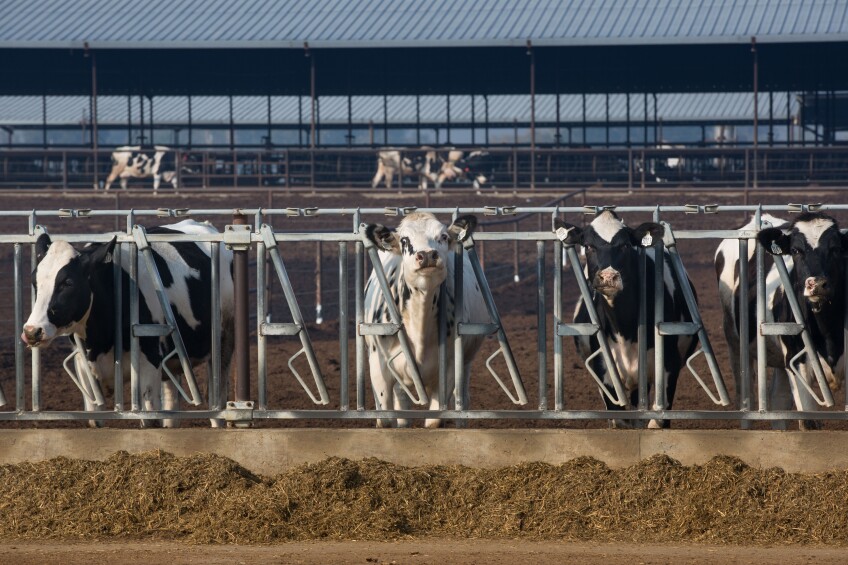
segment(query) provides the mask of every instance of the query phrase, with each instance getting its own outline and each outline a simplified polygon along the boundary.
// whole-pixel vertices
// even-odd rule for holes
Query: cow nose
[[[433,250],[429,250],[425,251],[418,251],[416,254],[416,260],[420,268],[426,267],[433,266],[437,263],[438,255],[437,251]]]
[[[829,280],[825,277],[808,277],[805,282],[805,286],[807,290],[811,291],[818,290],[824,291],[828,290],[829,286]]]
[[[599,281],[602,286],[609,286],[617,283],[621,278],[620,272],[613,270],[603,270],[598,273],[598,277]]]
[[[30,325],[24,326],[23,335],[24,333],[24,341],[29,344],[36,343],[42,340],[44,333],[43,328]]]

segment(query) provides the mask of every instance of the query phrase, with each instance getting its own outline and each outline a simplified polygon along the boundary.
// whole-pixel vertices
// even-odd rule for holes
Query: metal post
[[[122,246],[119,244],[114,247],[112,254],[113,272],[114,306],[115,310],[114,323],[114,399],[115,410],[123,410],[123,309],[122,283],[124,272],[122,266]],[[116,196],[120,193],[116,191]]]
[[[233,272],[235,296],[235,306],[234,310],[235,322],[235,350],[234,355],[236,372],[235,373],[234,399],[238,402],[250,401],[250,388],[249,331],[249,312],[248,253],[247,249],[233,249]],[[247,217],[236,210],[233,215],[233,225],[247,225]]]
[[[562,243],[558,238],[554,243],[554,248],[553,311],[554,363],[554,402],[555,410],[560,411],[564,409],[563,378],[563,341],[558,329],[562,321],[563,312],[562,301],[562,285],[563,251]]]
[[[665,410],[667,406],[666,383],[664,361],[664,338],[660,332],[660,323],[664,321],[664,295],[665,291],[664,278],[664,243],[660,239],[654,246],[654,262],[655,266],[654,287],[654,304],[655,360],[655,395],[654,409],[660,411]],[[654,212],[654,222],[659,222],[659,207]]]
[[[212,329],[208,384],[208,407],[212,410],[219,410],[227,399],[221,397],[221,385],[222,379],[228,377],[221,374],[222,365],[221,350],[222,332],[220,270],[220,256],[221,244],[213,241],[210,245],[210,260],[211,266],[210,270],[211,282],[211,319]],[[262,292],[262,288],[257,288],[257,302]]]
[[[365,410],[365,366],[366,346],[364,337],[359,330],[364,320],[364,245],[359,239],[354,244],[355,310],[355,319],[356,325],[355,340],[356,362],[356,402],[358,411]],[[357,235],[361,222],[361,215],[358,209],[353,213],[353,233]]]
[[[339,254],[338,258],[339,272],[339,330],[340,352],[340,410],[345,411],[349,410],[349,380],[348,339],[349,317],[348,290],[348,249],[347,242],[339,242]]]
[[[304,42],[304,46],[306,53],[306,57],[309,58],[310,66],[310,95],[311,107],[310,130],[310,148],[315,150],[316,144],[316,83],[315,60],[309,48],[308,43]]]
[[[527,53],[530,58],[530,109],[531,113],[530,118],[530,143],[531,149],[530,186],[531,190],[535,190],[535,152],[536,148],[535,121],[535,54],[530,39],[527,42]]]
[[[41,373],[41,351],[38,347],[31,351],[31,369],[32,381],[31,385],[32,405],[32,410],[36,412],[41,409],[40,395]],[[28,220],[28,231],[30,235],[36,234],[37,217],[34,211],[30,213]],[[37,256],[35,243],[30,246],[31,256],[31,272],[35,271],[37,264]],[[30,290],[31,306],[34,305],[36,298],[35,288],[33,286]],[[16,325],[16,328],[22,326],[24,320],[20,320],[20,325]]]
[[[545,248],[544,241],[537,241],[537,329],[538,333],[537,340],[538,369],[539,387],[539,410],[547,410],[547,354],[546,317],[545,284],[546,280],[545,271]]]
[[[98,130],[97,107],[97,74],[96,55],[94,51],[89,51],[88,43],[86,41],[85,46],[86,56],[90,56],[91,64],[91,76],[92,80],[91,99],[91,112],[92,142],[94,168],[93,173],[94,189],[99,189],[98,170]]]
[[[188,95],[188,141],[188,149],[190,150],[193,144],[193,140],[192,105],[192,99],[191,95]]]
[[[756,245],[756,272],[757,280],[756,303],[757,326],[756,336],[757,358],[758,400],[758,410],[763,413],[768,409],[767,394],[767,350],[766,337],[762,331],[762,325],[766,320],[766,285],[765,252],[761,245]],[[759,205],[755,213],[755,225],[758,231],[762,229],[762,209]]]
[[[753,186],[755,190],[758,186],[758,55],[756,45],[756,37],[751,37],[751,52],[753,55],[753,89],[754,99],[753,110],[754,114],[753,119]]]
[[[20,243],[14,243],[13,267],[14,273],[14,313],[15,335],[19,329],[23,327],[23,280],[22,247]],[[15,373],[16,377],[15,396],[15,410],[20,411],[25,410],[25,397],[24,348],[22,340],[16,336],[14,340],[15,346]],[[0,406],[6,405],[6,399],[0,387]]]
[[[748,249],[749,243],[747,239],[739,239],[739,290],[740,290],[738,307],[739,317],[739,330],[740,364],[738,388],[737,392],[738,408],[742,411],[751,411],[751,397],[750,359],[748,339],[749,335],[749,319],[748,296],[749,285],[748,276]],[[741,429],[750,429],[750,421],[741,420]]]
[[[322,314],[322,262],[323,258],[321,242],[316,242],[315,267],[314,275],[315,279],[315,298],[316,324],[320,325],[323,321]]]
[[[268,307],[267,258],[265,241],[259,241],[256,248],[257,294],[257,373],[258,386],[257,397],[257,405],[260,410],[267,410],[267,400],[267,337],[261,329],[263,324],[270,321]],[[263,217],[258,212],[256,218],[257,225],[262,225]]]
[[[647,298],[649,290],[647,287],[647,251],[645,247],[639,246],[639,279],[640,283],[639,310],[638,314],[639,322],[637,331],[638,357],[639,361],[638,372],[638,410],[647,410],[649,402],[648,393],[648,363],[647,352],[648,348],[647,327]]]

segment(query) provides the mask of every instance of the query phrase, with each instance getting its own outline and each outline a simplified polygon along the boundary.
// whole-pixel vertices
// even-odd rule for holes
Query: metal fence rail
[[[805,412],[768,410],[765,395],[767,375],[762,348],[752,388],[743,378],[736,409],[692,410],[663,410],[662,386],[654,387],[654,399],[649,398],[648,375],[640,375],[639,408],[618,411],[571,409],[567,402],[567,387],[595,387],[590,378],[565,383],[563,337],[584,331],[564,318],[573,305],[564,303],[564,285],[586,286],[574,249],[564,246],[553,226],[553,218],[565,215],[579,218],[601,210],[596,206],[486,207],[425,209],[446,221],[465,213],[498,220],[540,217],[537,230],[496,231],[497,222],[474,234],[476,245],[521,242],[535,246],[536,277],[538,389],[535,406],[504,409],[469,408],[467,394],[456,394],[456,404],[443,410],[373,410],[364,343],[364,281],[368,272],[368,252],[360,226],[367,221],[385,221],[385,216],[403,217],[415,208],[305,209],[79,210],[0,212],[0,218],[18,220],[28,227],[18,233],[0,235],[0,253],[9,253],[14,263],[5,299],[14,302],[13,337],[18,335],[26,312],[24,263],[28,254],[34,268],[34,252],[27,253],[43,230],[39,223],[64,218],[122,218],[127,229],[117,237],[121,254],[130,252],[133,276],[155,266],[153,259],[142,260],[150,243],[169,241],[211,242],[255,254],[256,320],[255,333],[258,390],[250,391],[248,370],[236,370],[236,399],[227,403],[210,392],[204,399],[194,386],[188,395],[199,407],[176,411],[142,411],[137,380],[132,377],[130,406],[124,402],[122,366],[116,362],[114,397],[105,400],[106,412],[43,411],[42,360],[39,350],[26,351],[18,338],[14,346],[14,390],[9,379],[0,380],[0,420],[113,420],[222,418],[239,423],[254,420],[323,419],[356,420],[381,418],[504,419],[535,419],[556,420],[615,419],[725,420],[848,419],[848,411]],[[300,298],[287,274],[286,251],[319,244],[337,246],[338,312],[339,395],[328,394],[324,361],[315,355]],[[740,213],[759,215],[764,212],[845,211],[848,205],[770,206],[635,206],[615,208],[617,212],[651,214],[656,221],[665,221],[673,236],[656,245],[675,246],[677,241],[737,239],[744,258],[757,230],[716,230],[670,229],[682,214],[728,213],[728,224],[737,224]],[[302,348],[286,364],[315,407],[308,409],[271,406],[267,398],[270,387],[268,338],[272,336],[298,338]],[[217,234],[202,235],[144,234],[142,227],[164,223],[163,218],[187,216],[210,218],[227,227]],[[109,241],[112,235],[68,231],[52,237],[76,243]],[[301,229],[315,218],[334,219],[348,224],[349,228],[326,231]],[[269,309],[274,286],[285,295],[287,323]],[[723,382],[713,361],[708,360],[719,396],[709,395],[718,404],[728,404]],[[656,327],[641,332],[704,331],[704,327],[682,328],[659,319]],[[130,355],[134,373],[139,353],[138,332],[133,332]],[[765,266],[762,252],[757,254],[757,283],[764,289]],[[138,305],[138,284],[130,286],[130,297],[116,296],[116,300]],[[293,360],[303,354],[312,375],[300,375]],[[685,259],[674,249],[674,269],[685,278]],[[220,358],[212,362],[211,379],[222,378]],[[509,368],[520,397],[524,391],[515,366]],[[757,308],[757,328],[767,327],[764,308]],[[553,280],[553,305],[546,300],[545,284]],[[221,334],[216,327],[212,350],[220,354]],[[286,227],[286,218],[307,222],[295,230]],[[748,347],[742,347],[741,366],[747,367]],[[662,363],[656,363],[656,382],[662,383]],[[705,354],[710,355],[709,342],[699,333]],[[759,391],[758,409],[753,409],[753,390]],[[213,279],[213,296],[219,296],[219,282]],[[645,358],[646,341],[640,342],[640,357]],[[251,224],[246,227],[235,219],[244,216]],[[499,339],[504,343],[507,337],[501,325]],[[790,330],[772,327],[769,334]],[[695,310],[692,319],[699,323],[701,315]],[[553,320],[552,328],[546,328],[549,313]],[[440,391],[440,399],[449,397],[448,391]],[[116,316],[116,332],[122,327]],[[553,392],[553,408],[547,399]],[[247,293],[243,285],[236,293]],[[348,362],[352,346],[353,360]]]
[[[486,188],[533,190],[589,186],[631,189],[685,185],[735,189],[790,186],[844,186],[848,173],[848,146],[818,147],[792,147],[618,148],[520,148],[474,147],[460,148],[467,152],[481,150],[490,153]],[[377,168],[376,149],[285,149],[220,151],[175,149],[173,153],[178,186],[191,189],[226,188],[273,188],[293,190],[335,190],[369,188]],[[0,154],[0,188],[39,188],[72,189],[102,187],[111,169],[111,151],[93,151],[89,149],[1,149]],[[417,191],[418,179],[399,170],[394,185],[402,190]],[[444,185],[447,190],[470,187],[470,179]],[[130,187],[151,187],[152,180],[129,179]],[[422,151],[399,149],[400,157],[420,155]],[[163,181],[161,190],[172,190],[171,186]],[[116,180],[112,189],[120,188]]]

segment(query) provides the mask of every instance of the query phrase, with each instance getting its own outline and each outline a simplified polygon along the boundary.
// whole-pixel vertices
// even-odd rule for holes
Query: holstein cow
[[[479,192],[485,183],[490,183],[494,180],[497,161],[490,153],[483,151],[473,151],[457,162],[457,167],[461,172],[461,176],[466,179],[471,180],[473,188]]]
[[[426,189],[428,180],[431,176],[431,171],[436,158],[436,152],[431,150],[424,153],[408,152],[401,160],[401,150],[384,150],[378,152],[377,171],[372,180],[372,188],[376,188],[384,179],[387,188],[391,189],[394,176],[400,170],[404,176],[417,176],[419,188]]]
[[[104,190],[108,191],[115,179],[120,177],[121,189],[127,189],[128,178],[142,178],[153,177],[153,192],[157,193],[162,180],[171,183],[174,189],[178,188],[177,183],[176,164],[172,153],[168,147],[162,146],[154,146],[154,152],[151,157],[143,151],[141,146],[123,146],[116,149],[111,155],[112,167],[111,171],[105,182]]]
[[[404,218],[395,232],[379,224],[368,225],[365,235],[379,248],[381,262],[400,313],[424,387],[430,399],[429,409],[438,409],[439,365],[438,361],[440,285],[446,280],[446,301],[449,341],[455,315],[454,262],[453,249],[461,232],[472,233],[476,225],[476,217],[463,215],[448,228],[430,213],[412,213]],[[367,335],[366,339],[369,355],[371,381],[378,409],[406,409],[410,399],[396,382],[388,363],[408,387],[412,388],[412,380],[406,357],[402,355],[398,336]],[[474,323],[485,323],[490,321],[483,297],[467,255],[464,255],[462,321]],[[373,272],[366,285],[366,323],[387,323],[391,321],[386,302]],[[466,379],[470,371],[470,364],[483,342],[483,336],[464,336],[463,343]],[[448,389],[452,398],[454,377],[453,370],[453,346],[447,348]],[[439,419],[427,419],[426,427],[439,427]],[[391,420],[377,421],[378,427],[391,426]],[[397,420],[398,427],[408,426],[407,420]]]
[[[766,282],[766,322],[795,322],[786,293],[793,292],[799,303],[802,316],[830,388],[836,390],[844,378],[843,330],[845,297],[844,255],[848,250],[848,237],[840,233],[836,219],[821,213],[803,213],[790,223],[768,216],[762,218],[773,227],[765,227],[756,238],[768,253],[788,256],[784,259],[793,288],[783,289],[775,264],[769,270]],[[793,403],[798,410],[817,410],[816,402],[805,388],[787,376],[787,367],[792,359],[804,349],[801,335],[767,337],[767,366],[776,369],[770,395],[772,409],[790,409]],[[736,358],[732,361],[738,378],[738,294],[739,280],[737,262],[738,240],[724,240],[716,253],[716,270],[725,318],[725,330]],[[756,298],[754,251],[749,250],[748,264],[750,287],[748,304],[750,325],[748,334],[753,346],[756,330],[755,304]],[[799,365],[800,378],[815,390],[817,386],[812,367],[806,360]],[[800,421],[800,429],[819,428],[818,421]],[[752,221],[741,229],[754,229],[756,224]]]
[[[21,338],[28,347],[47,347],[56,337],[74,335],[83,341],[92,373],[99,382],[114,375],[114,291],[112,257],[116,239],[104,244],[92,244],[78,250],[65,241],[53,241],[46,233],[36,240],[37,266],[32,275],[36,298],[32,311],[23,328]],[[211,244],[187,242],[167,243],[151,243],[152,252],[188,354],[194,365],[209,359],[211,345]],[[161,368],[162,360],[174,347],[171,337],[140,337],[141,361],[139,373],[140,398],[146,411],[163,409],[160,384],[166,383],[164,410],[176,409],[178,399],[172,384]],[[222,248],[220,253],[222,342],[221,399],[226,399],[227,375],[234,345],[233,330],[233,314],[234,300],[232,270],[232,252]],[[151,278],[140,265],[139,288],[139,315],[141,324],[166,323]],[[124,379],[130,375],[129,253],[124,251],[121,255],[122,279],[122,338]],[[201,234],[218,233],[212,225],[186,220],[175,224],[148,229],[149,234]],[[175,375],[183,374],[176,355],[167,364]],[[97,410],[92,402],[85,398],[86,410]]]
[[[654,326],[654,272],[655,250],[650,246],[646,251],[647,258],[646,281],[639,280],[639,258],[638,247],[647,235],[654,239],[663,237],[665,228],[654,222],[645,223],[634,229],[626,226],[614,211],[606,210],[596,216],[589,226],[584,229],[559,221],[557,227],[563,227],[569,231],[565,242],[584,247],[586,259],[586,271],[593,293],[593,302],[600,321],[600,333],[590,337],[580,336],[575,338],[577,349],[584,360],[599,349],[599,335],[606,336],[615,364],[631,403],[636,406],[638,399],[638,312],[643,283],[648,286],[646,315],[648,328]],[[664,337],[666,393],[667,409],[672,407],[679,371],[698,343],[694,336],[669,335]],[[666,251],[663,255],[664,267],[664,321],[692,321],[691,316]],[[609,391],[613,390],[612,381],[601,357],[597,356],[591,361],[593,370],[601,376]],[[590,319],[586,304],[580,297],[575,308],[574,323],[589,323]],[[654,374],[654,331],[647,331],[648,375]],[[651,428],[668,427],[668,422],[652,420],[649,424]],[[622,409],[602,394],[608,410]],[[613,426],[628,426],[625,422],[615,420]]]

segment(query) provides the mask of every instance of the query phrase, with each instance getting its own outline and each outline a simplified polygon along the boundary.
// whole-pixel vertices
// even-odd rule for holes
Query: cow
[[[115,179],[120,177],[121,189],[127,189],[128,178],[142,178],[153,177],[153,193],[157,193],[162,180],[171,183],[174,189],[178,189],[178,181],[173,154],[167,146],[154,146],[152,157],[144,152],[142,146],[123,146],[116,149],[111,156],[112,168],[105,182],[104,190],[108,191]]]
[[[32,275],[36,299],[29,317],[23,327],[21,338],[29,348],[46,348],[59,336],[71,336],[82,341],[92,374],[98,383],[114,374],[115,355],[113,253],[116,243],[115,236],[107,243],[90,245],[78,250],[65,241],[41,234],[36,243],[37,266]],[[211,302],[211,244],[190,242],[154,242],[150,246],[189,357],[195,366],[210,357],[212,331]],[[166,383],[164,409],[176,409],[177,401],[173,385],[162,370],[163,357],[174,349],[171,337],[140,337],[139,397],[145,410],[163,409],[161,383]],[[233,325],[234,296],[232,270],[232,252],[221,248],[220,257],[222,391],[219,398],[226,399],[227,376],[234,346]],[[140,266],[139,289],[139,319],[141,324],[162,324],[166,322],[151,278]],[[121,255],[122,281],[122,308],[121,323],[124,379],[130,376],[130,317],[129,282],[130,254],[124,251]],[[210,224],[185,220],[178,223],[149,229],[148,234],[213,234],[218,232]],[[168,362],[168,368],[176,375],[183,374],[178,359],[175,355]],[[98,409],[90,399],[85,398],[85,408],[90,411]],[[163,424],[169,426],[175,423],[166,420]],[[143,425],[156,425],[146,420]]]
[[[494,156],[487,152],[483,151],[472,151],[465,157],[460,159],[457,163],[456,168],[461,172],[461,178],[471,181],[474,189],[479,193],[484,184],[493,182],[495,177],[495,170],[497,165],[497,161]]]
[[[629,401],[636,406],[638,399],[638,375],[639,371],[638,336],[639,303],[644,284],[647,289],[646,319],[648,327],[654,326],[654,273],[655,251],[653,247],[646,248],[646,277],[644,281],[639,279],[639,245],[664,237],[664,227],[654,222],[643,223],[635,229],[627,226],[613,210],[604,210],[595,217],[589,226],[582,228],[556,220],[556,229],[566,229],[565,243],[582,246],[586,259],[585,271],[591,286],[593,304],[598,314],[600,325],[599,333],[592,336],[577,336],[575,341],[578,352],[585,361],[600,348],[599,338],[606,339]],[[698,343],[694,336],[666,335],[664,339],[664,367],[666,387],[665,393],[667,404],[663,409],[671,409],[680,370]],[[691,322],[692,318],[671,263],[668,252],[664,250],[664,321]],[[596,355],[590,362],[595,374],[601,375],[608,390],[613,391],[611,377],[601,357]],[[590,323],[590,315],[582,296],[575,304],[574,323]],[[648,374],[653,374],[655,336],[653,331],[647,332]],[[669,427],[668,421],[650,420],[649,428]],[[608,410],[620,409],[606,395],[601,394]],[[628,427],[627,423],[620,420],[612,420],[613,427]]]
[[[429,182],[433,182],[438,191],[445,181],[455,180],[462,177],[463,173],[457,162],[463,158],[463,152],[451,149],[446,152],[436,150],[429,147],[424,147],[420,150],[404,152],[405,156],[401,160],[401,150],[382,150],[378,152],[377,171],[372,180],[372,188],[376,188],[384,179],[387,188],[391,189],[393,179],[395,174],[400,171],[406,176],[417,177],[419,189],[426,190]]]
[[[460,216],[448,227],[431,214],[415,212],[403,218],[395,232],[379,224],[367,225],[365,235],[379,250],[380,259],[406,332],[432,410],[438,409],[439,364],[438,360],[440,291],[441,284],[446,281],[446,317],[448,325],[448,341],[452,340],[451,331],[455,319],[454,250],[465,234],[472,234],[477,222],[475,216]],[[413,386],[407,359],[401,352],[398,335],[367,335],[366,340],[369,356],[370,374],[377,409],[406,409],[409,403],[408,396],[395,381],[394,371],[408,388]],[[471,323],[486,323],[490,321],[484,299],[468,257],[463,255],[463,309],[460,320]],[[366,323],[391,323],[388,307],[373,271],[365,288]],[[467,383],[471,362],[483,343],[483,336],[470,335],[463,338],[464,371]],[[454,377],[453,346],[447,348],[448,390],[452,398]],[[439,419],[426,419],[425,426],[430,428],[442,425]],[[390,427],[393,422],[387,419],[377,421],[377,427]],[[401,419],[395,423],[398,427],[408,427],[408,421]]]
[[[835,391],[844,379],[843,331],[845,294],[844,255],[848,250],[848,236],[841,234],[836,219],[822,213],[803,213],[791,222],[763,214],[763,229],[757,234],[757,240],[769,254],[786,256],[785,261],[792,289],[785,289],[781,283],[776,265],[772,264],[766,278],[766,322],[795,322],[786,293],[791,292],[796,296],[802,316],[830,389]],[[766,366],[775,370],[770,392],[770,405],[774,410],[790,409],[793,404],[799,410],[810,411],[816,409],[816,402],[805,386],[789,376],[789,363],[805,348],[800,335],[767,336]],[[733,239],[721,242],[716,253],[715,265],[724,316],[724,328],[732,352],[731,359],[737,383],[740,376],[738,299],[739,293],[738,241]],[[749,273],[749,338],[752,350],[756,333],[756,282],[753,249],[749,248],[747,269]],[[799,376],[809,386],[815,390],[815,378],[811,364],[806,360],[799,365]],[[798,425],[802,430],[820,428],[819,422],[801,420]],[[757,229],[753,219],[740,229]]]
[[[426,189],[427,181],[430,177],[432,165],[436,158],[436,152],[431,150],[421,154],[411,152],[401,159],[401,150],[382,150],[378,152],[376,175],[372,179],[371,185],[374,190],[385,179],[386,188],[391,189],[394,176],[399,170],[405,176],[413,176],[418,178],[419,188]]]

